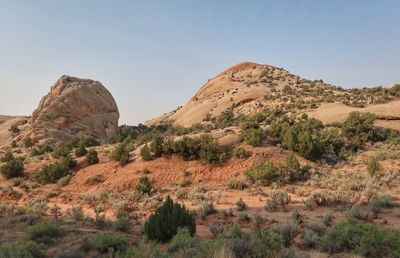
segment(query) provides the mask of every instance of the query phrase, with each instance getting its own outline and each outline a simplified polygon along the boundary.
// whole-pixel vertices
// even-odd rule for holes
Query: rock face
[[[42,98],[37,109],[32,113],[31,124],[32,127],[31,136],[36,141],[58,144],[67,140],[77,134],[81,134],[94,137],[101,142],[105,142],[116,134],[118,127],[119,112],[115,100],[111,94],[100,82],[87,79],[81,79],[63,75],[55,84],[47,95]]]

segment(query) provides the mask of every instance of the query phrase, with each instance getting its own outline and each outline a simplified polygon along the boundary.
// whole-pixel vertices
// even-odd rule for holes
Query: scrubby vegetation
[[[187,228],[191,235],[193,236],[196,231],[196,226],[194,216],[183,206],[178,203],[174,203],[170,197],[168,196],[166,200],[162,206],[156,209],[155,213],[150,216],[144,225],[144,233],[149,239],[164,242],[170,240],[177,232],[179,228]]]
[[[303,180],[307,178],[308,168],[307,166],[301,167],[297,159],[293,153],[290,153],[286,158],[285,162],[279,163],[269,161],[265,163],[260,164],[245,171],[245,176],[247,180],[251,183],[255,183],[263,185],[269,185],[273,183],[277,183],[284,184],[292,182],[299,180]]]
[[[9,179],[23,176],[24,170],[24,162],[22,158],[16,158],[13,156],[11,152],[6,152],[2,159],[3,162],[5,162],[4,164],[0,166],[0,173],[7,179]]]
[[[40,183],[56,183],[59,179],[64,177],[68,175],[70,173],[70,169],[76,166],[76,161],[72,159],[73,158],[69,155],[68,155],[60,160],[48,165],[46,165],[39,171],[35,173],[35,179]]]
[[[351,251],[357,254],[367,257],[399,257],[400,251],[400,232],[395,230],[380,228],[375,225],[365,223],[358,220],[351,219],[340,223],[327,230],[327,232],[323,238],[321,245],[324,250],[331,253],[337,253],[345,251]]]
[[[99,163],[99,160],[97,151],[93,149],[90,149],[85,155],[85,160],[88,165],[91,165]]]

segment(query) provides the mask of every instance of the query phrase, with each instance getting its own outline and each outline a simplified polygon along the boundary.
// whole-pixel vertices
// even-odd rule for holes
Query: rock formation
[[[31,130],[30,135],[35,141],[57,144],[61,143],[78,134],[81,134],[94,137],[101,142],[105,142],[116,134],[118,128],[119,110],[113,97],[110,93],[100,82],[87,79],[81,79],[63,75],[55,84],[47,95],[42,98],[37,109],[33,112],[31,120]]]

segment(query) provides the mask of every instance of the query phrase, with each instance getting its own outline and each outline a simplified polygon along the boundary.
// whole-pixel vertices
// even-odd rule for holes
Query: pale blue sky
[[[99,80],[110,90],[117,102],[121,115],[120,123],[136,124],[173,109],[187,101],[207,79],[229,66],[242,61],[250,61],[283,67],[293,73],[311,79],[322,79],[327,82],[346,87],[389,85],[400,81],[400,1],[392,0],[329,0],[254,1],[182,0],[139,1],[61,0],[0,0],[0,114],[19,115],[29,115],[36,107],[41,97],[47,93],[51,85],[63,74]]]

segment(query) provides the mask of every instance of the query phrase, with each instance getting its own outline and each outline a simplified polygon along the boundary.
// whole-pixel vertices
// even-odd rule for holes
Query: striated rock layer
[[[87,79],[82,79],[63,75],[55,84],[47,95],[42,98],[37,109],[33,112],[31,120],[31,136],[34,140],[56,144],[63,142],[76,135],[81,134],[94,137],[101,142],[105,142],[116,134],[118,127],[119,112],[116,102],[111,94],[100,82]]]

